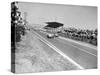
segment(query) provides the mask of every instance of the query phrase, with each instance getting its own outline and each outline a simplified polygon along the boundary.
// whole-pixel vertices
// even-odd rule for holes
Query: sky
[[[73,27],[83,29],[96,29],[97,27],[97,7],[91,6],[83,6],[69,5],[53,4],[36,3],[35,3],[20,2],[18,3],[19,9],[20,12],[21,10],[22,16],[24,19],[23,15],[25,11],[27,14],[27,19],[28,23],[33,24],[33,25],[36,24],[44,24],[46,22],[50,22],[54,21],[59,22],[64,24],[64,27]]]

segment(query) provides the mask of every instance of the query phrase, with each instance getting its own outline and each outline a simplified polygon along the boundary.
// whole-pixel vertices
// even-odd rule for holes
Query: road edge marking
[[[97,51],[97,48],[90,47],[85,45],[81,45],[93,49]],[[61,39],[67,40],[68,42],[69,40],[72,40],[72,39],[69,39],[68,41],[67,38],[60,36]],[[74,42],[74,43],[76,43],[80,45],[78,42]],[[73,41],[72,42],[73,42]]]
[[[85,45],[82,45],[87,47],[93,49],[97,51],[97,48],[93,48]],[[61,37],[61,39],[63,39],[68,41],[67,39],[61,36],[58,36]],[[42,33],[44,33],[44,34],[48,34],[47,32],[41,31]],[[74,43],[76,43],[80,45],[78,42],[74,42]],[[71,39],[70,39],[71,40]],[[73,41],[72,42],[73,42]]]
[[[70,58],[70,57],[67,56],[65,53],[64,53],[60,50],[59,49],[43,38],[43,37],[34,31],[35,34],[37,34],[38,36],[41,37],[42,39],[39,38],[43,42],[53,49],[65,58],[78,67],[79,69],[85,69],[83,67]],[[44,41],[45,40],[45,41]],[[46,42],[45,41],[46,41]]]
[[[98,56],[94,54],[89,52],[84,49],[82,49],[78,47],[71,44],[69,45],[73,45],[71,46],[75,47],[81,50],[82,51],[92,55],[96,57]],[[61,39],[62,39],[64,38],[58,37]]]

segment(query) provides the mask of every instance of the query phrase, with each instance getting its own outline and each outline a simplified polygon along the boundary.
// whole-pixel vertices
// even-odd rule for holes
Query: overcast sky
[[[23,14],[25,12],[27,12],[27,19],[30,24],[44,24],[42,23],[50,21],[55,21],[63,23],[65,27],[74,27],[84,29],[96,29],[97,27],[97,7],[83,6],[66,5],[52,4],[45,4],[35,3],[19,2],[18,7],[19,5],[19,9],[22,13]]]

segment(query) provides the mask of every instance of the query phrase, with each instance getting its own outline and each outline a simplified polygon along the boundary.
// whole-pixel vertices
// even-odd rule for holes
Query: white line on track
[[[97,57],[98,56],[94,54],[87,51],[83,49],[78,47],[71,44],[70,45],[74,47],[75,47],[80,50],[87,53]],[[58,37],[61,39],[64,39],[60,37]]]
[[[78,47],[71,44],[69,45],[73,45],[71,46],[78,48],[79,50],[84,51],[84,52],[92,55],[97,57],[98,56],[94,54],[87,51],[83,49]],[[62,37],[58,37],[61,39],[67,40],[68,42],[68,40]],[[47,32],[40,31],[43,33],[48,34]],[[77,42],[77,44],[78,44],[78,43]],[[89,48],[90,48],[90,47],[89,46]]]
[[[85,46],[89,48],[93,49],[97,51],[97,48],[87,46],[82,44],[78,42],[73,40],[72,42],[76,43],[80,45],[81,44],[83,46]],[[60,36],[60,38],[68,41],[70,40],[71,42],[71,39],[69,39],[69,40],[65,38]],[[48,33],[44,31],[40,31],[43,32],[41,33],[48,34]]]
[[[88,45],[85,45],[73,40],[71,41],[71,39],[68,39],[60,36],[61,40],[62,39],[73,42],[86,47],[93,49],[97,51],[97,48],[86,46]]]
[[[41,37],[39,38],[43,42],[60,54],[64,57],[79,68],[81,69],[85,69],[80,65],[73,60],[65,54],[60,50],[45,39],[41,36],[37,32],[33,31],[35,34],[38,35],[39,37]],[[41,38],[41,39],[40,38]]]

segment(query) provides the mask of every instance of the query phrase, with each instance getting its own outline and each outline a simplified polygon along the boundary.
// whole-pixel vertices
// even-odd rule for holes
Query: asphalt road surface
[[[90,69],[97,68],[97,49],[94,49],[89,47],[83,46],[79,44],[69,41],[62,39],[58,37],[53,39],[49,39],[45,36],[47,35],[39,31],[35,31],[49,42],[53,44],[52,45],[56,46],[56,47],[69,57],[80,65],[85,69]]]

